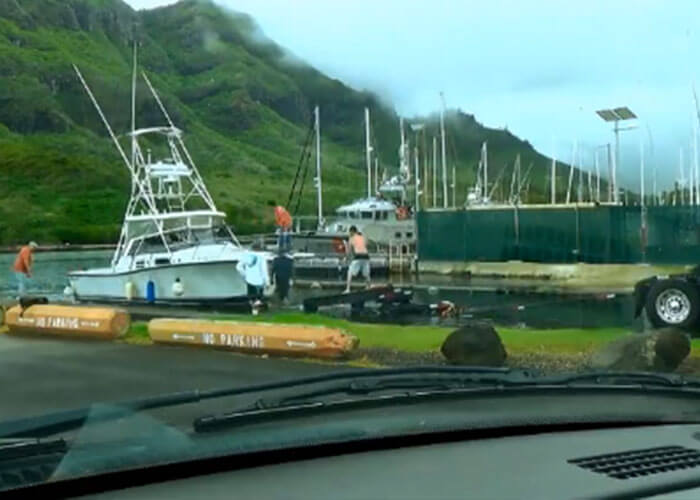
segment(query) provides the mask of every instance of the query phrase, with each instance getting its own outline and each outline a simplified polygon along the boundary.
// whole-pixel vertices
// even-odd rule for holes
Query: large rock
[[[504,346],[498,334],[492,326],[483,322],[471,322],[451,333],[445,340],[441,347],[441,352],[450,363],[457,364],[483,366],[502,366],[507,356]]]
[[[690,352],[690,339],[685,332],[671,328],[666,328],[643,334],[632,334],[607,344],[594,353],[591,360],[592,368],[607,370],[656,371],[668,372],[674,371],[687,356]]]

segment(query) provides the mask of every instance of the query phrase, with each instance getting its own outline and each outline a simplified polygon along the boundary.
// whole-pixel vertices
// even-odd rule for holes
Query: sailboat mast
[[[432,167],[432,205],[434,209],[437,205],[437,151],[437,140],[436,136],[433,136],[433,144]]]
[[[379,192],[379,174],[378,157],[375,156],[374,161],[374,184],[375,192]]]
[[[371,155],[370,132],[370,115],[369,108],[365,107],[365,112],[366,151],[367,180],[367,196],[369,199],[372,195],[372,183],[371,160]]]
[[[594,161],[596,181],[596,195],[595,200],[600,204],[600,173],[599,158],[598,151],[596,148],[595,152]]]
[[[552,205],[556,204],[556,152],[553,152],[551,167],[551,171],[550,188],[551,192],[550,199]]]
[[[645,206],[645,176],[644,155],[644,144],[643,140],[640,140],[640,206],[643,207]]]
[[[442,178],[443,190],[443,208],[448,208],[448,200],[447,177],[446,152],[445,127],[444,122],[444,111],[445,113],[444,95],[440,91],[440,95],[442,103],[440,114],[441,145]]]
[[[680,195],[680,199],[681,205],[685,204],[685,183],[686,185],[685,173],[683,157],[683,151],[682,146],[679,151],[679,159],[680,181],[680,188],[681,186]]]
[[[577,141],[574,141],[573,147],[572,158],[570,169],[567,189],[566,198],[566,204],[569,204],[571,200],[571,193],[573,181],[574,170],[576,162],[577,146]]]
[[[484,141],[483,146],[483,153],[484,181],[484,185],[483,187],[484,191],[482,197],[482,203],[488,196],[488,158],[487,143],[488,142]]]
[[[420,184],[419,167],[419,155],[418,142],[416,139],[416,144],[414,147],[414,182],[415,200],[414,211],[418,213],[419,207]]]
[[[314,109],[316,145],[316,177],[317,199],[317,224],[319,229],[323,227],[324,223],[323,219],[322,196],[322,186],[321,163],[320,131],[320,109],[318,105]]]

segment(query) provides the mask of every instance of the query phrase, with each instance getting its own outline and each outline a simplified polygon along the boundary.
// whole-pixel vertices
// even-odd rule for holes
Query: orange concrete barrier
[[[130,327],[130,315],[125,310],[105,307],[87,307],[52,305],[34,305],[22,310],[21,306],[15,306],[6,311],[5,321],[10,334],[35,334],[106,339],[113,339],[124,335]]]
[[[317,326],[273,324],[265,323],[162,318],[151,320],[148,325],[149,335],[154,342],[173,344],[195,345],[230,349],[236,351],[252,353],[265,353],[287,355],[302,355],[329,358],[343,357],[356,348],[359,342],[355,336],[349,335],[338,329]]]

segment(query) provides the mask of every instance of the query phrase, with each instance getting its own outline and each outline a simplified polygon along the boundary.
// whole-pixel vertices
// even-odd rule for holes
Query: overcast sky
[[[644,142],[649,190],[654,166],[658,169],[659,184],[668,185],[679,177],[679,149],[683,146],[686,162],[692,157],[691,142],[694,111],[692,84],[700,69],[698,29],[700,6],[699,0],[272,0],[216,0],[220,4],[253,16],[267,36],[324,72],[355,87],[373,90],[392,102],[400,113],[410,116],[439,109],[439,91],[444,91],[448,107],[459,107],[490,127],[506,127],[544,153],[570,162],[574,139],[578,142],[584,166],[593,165],[593,148],[613,140],[611,128],[594,113],[597,109],[627,105],[640,117],[638,130],[621,133],[623,146],[621,168],[626,184],[638,184],[640,140]],[[147,8],[174,2],[166,0],[126,0],[135,8]]]

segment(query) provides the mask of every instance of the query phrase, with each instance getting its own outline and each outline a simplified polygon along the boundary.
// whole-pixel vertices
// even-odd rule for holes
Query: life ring
[[[340,238],[333,238],[332,242],[333,250],[337,253],[341,254],[345,254],[346,252],[346,247],[344,241]]]

